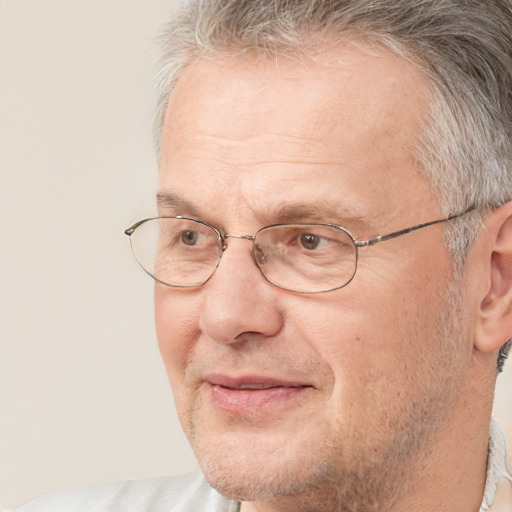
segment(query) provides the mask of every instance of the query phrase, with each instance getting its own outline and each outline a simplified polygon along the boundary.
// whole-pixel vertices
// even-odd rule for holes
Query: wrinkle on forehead
[[[166,120],[160,175],[162,189],[169,189],[217,212],[217,219],[232,216],[250,218],[287,217],[278,213],[268,215],[274,204],[287,203],[311,207],[342,202],[350,213],[331,211],[326,220],[333,221],[347,217],[376,219],[375,229],[406,225],[405,218],[410,217],[413,224],[432,217],[437,203],[427,182],[418,183],[419,167],[415,157],[417,144],[429,98],[428,80],[407,61],[384,51],[369,53],[350,47],[333,49],[327,67],[313,63],[307,66],[281,57],[278,72],[273,61],[246,56],[226,61],[196,60],[185,69],[171,97]],[[333,56],[340,60],[333,65]]]
[[[421,116],[416,118],[418,98],[423,97],[423,104],[429,100],[430,92],[428,82],[422,73],[402,58],[383,51],[368,53],[351,46],[347,48],[333,49],[326,53],[326,65],[318,64],[320,57],[308,66],[287,58],[279,59],[279,70],[271,59],[239,56],[225,61],[200,59],[192,63],[186,68],[171,97],[165,125],[165,129],[184,130],[189,137],[217,136],[211,129],[220,115],[226,117],[222,136],[225,142],[232,141],[243,142],[248,140],[254,127],[282,140],[285,132],[286,143],[291,144],[293,138],[322,142],[324,133],[341,129],[346,122],[351,122],[354,136],[363,139],[369,135],[375,139],[376,130],[381,130],[383,136],[394,136],[400,138],[405,121],[421,122]],[[272,116],[276,91],[282,91],[279,105],[287,113],[280,120]],[[386,98],[386,102],[368,92],[365,84],[371,85],[374,80],[379,80],[379,87]],[[318,112],[322,118],[315,124],[306,123],[302,113],[311,110]],[[194,89],[193,101],[187,101],[187,111],[181,108],[183,97],[189,95],[190,84],[202,84]],[[353,109],[343,110],[344,103],[357,107],[357,119],[352,119]],[[332,92],[341,87],[345,94],[337,98]],[[364,64],[370,62],[370,66],[353,66],[356,59]],[[187,132],[190,126],[199,127],[199,132]],[[332,115],[333,107],[338,107],[336,116]],[[196,118],[201,118],[201,124],[193,123]],[[289,119],[295,121],[290,131]],[[390,62],[395,68],[389,73]],[[287,90],[294,92],[286,95]]]
[[[282,134],[267,133],[248,137],[244,140],[234,140],[200,132],[194,134],[190,140],[196,142],[191,144],[186,148],[180,148],[179,157],[192,162],[196,156],[194,146],[199,145],[210,155],[211,159],[220,163],[224,162],[238,168],[242,172],[244,168],[271,163],[316,164],[340,165],[339,144],[320,140],[292,137]]]

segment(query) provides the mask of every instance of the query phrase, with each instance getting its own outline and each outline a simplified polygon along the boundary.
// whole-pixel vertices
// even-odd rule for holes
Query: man
[[[357,0],[351,1],[215,0],[189,2],[164,33],[157,132],[160,161],[157,219],[145,219],[127,230],[137,260],[154,279],[158,342],[173,390],[180,419],[204,474],[72,491],[31,503],[20,510],[235,511],[249,512],[332,511],[490,511],[499,484],[512,479],[505,466],[503,437],[491,419],[494,384],[510,347],[512,327],[512,7],[508,0]]]

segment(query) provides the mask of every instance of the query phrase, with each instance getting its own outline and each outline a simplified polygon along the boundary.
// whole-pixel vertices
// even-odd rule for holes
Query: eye
[[[317,249],[320,245],[322,241],[322,237],[314,234],[308,233],[301,233],[299,237],[299,245],[305,249],[309,250],[313,250]]]
[[[192,246],[197,244],[198,243],[200,239],[200,235],[197,231],[193,231],[189,230],[190,231],[183,231],[180,236],[180,241],[186,245]]]

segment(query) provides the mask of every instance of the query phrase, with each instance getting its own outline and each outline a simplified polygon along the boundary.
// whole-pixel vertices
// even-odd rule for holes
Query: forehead
[[[335,204],[340,193],[350,202],[360,204],[360,209],[386,198],[399,183],[403,194],[416,191],[419,181],[423,188],[428,189],[419,176],[414,154],[429,99],[429,84],[420,72],[405,60],[380,50],[369,51],[352,45],[327,52],[312,61],[298,61],[288,58],[272,59],[252,56],[235,56],[224,59],[200,59],[190,64],[182,73],[171,96],[164,126],[160,181],[160,187],[193,202],[225,194],[227,188],[245,200],[251,208],[269,208],[264,204],[270,188],[273,201],[293,200],[298,203],[332,200]]]

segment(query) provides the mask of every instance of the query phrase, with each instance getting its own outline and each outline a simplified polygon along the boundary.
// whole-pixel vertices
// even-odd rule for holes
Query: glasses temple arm
[[[433,225],[446,222],[462,216],[474,210],[474,207],[464,212],[457,214],[451,215],[445,218],[420,224],[415,226],[397,231],[368,240],[364,241],[353,241],[357,247],[362,247],[374,245],[381,242],[399,237],[408,233]]]

